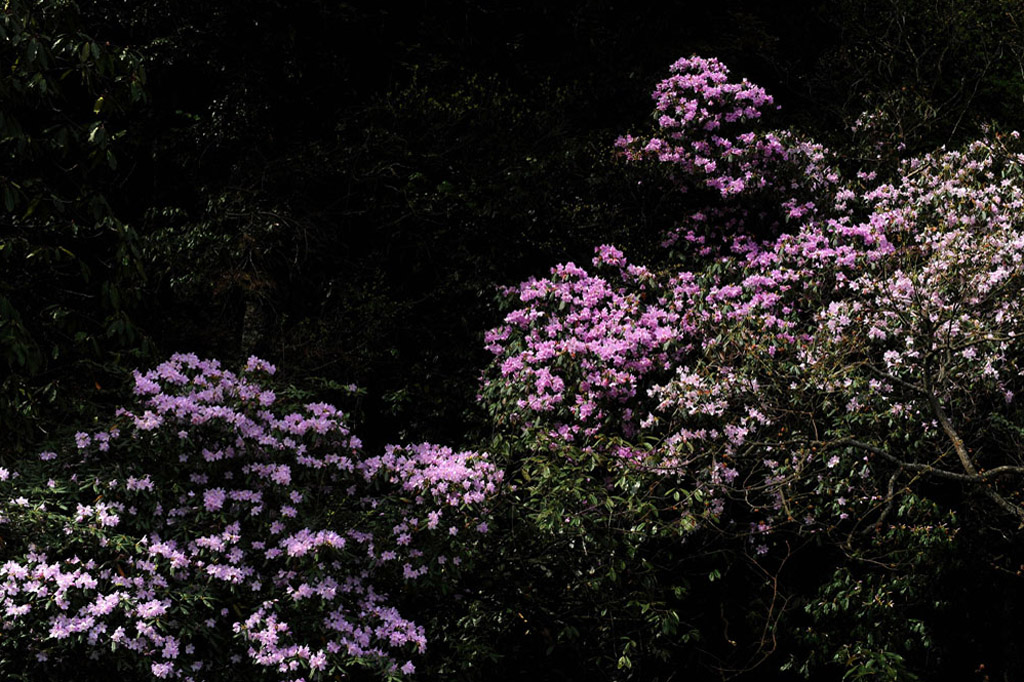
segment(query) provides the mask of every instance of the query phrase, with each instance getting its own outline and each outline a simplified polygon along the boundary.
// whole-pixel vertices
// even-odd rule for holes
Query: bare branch
[[[962,466],[973,477],[985,483],[982,488],[986,495],[1000,507],[1024,522],[1024,509],[1008,500],[991,487],[978,473],[961,438],[942,408],[934,392],[928,391],[929,402],[940,424],[952,443]]]
[[[929,464],[911,462],[907,462],[893,455],[881,448],[853,439],[843,439],[838,441],[829,442],[822,442],[821,445],[848,445],[877,455],[905,469],[916,471],[942,478],[978,484],[984,481],[983,477],[977,474],[962,474],[945,470]]]
[[[949,438],[960,461],[965,471],[973,477],[977,477],[978,473],[971,459],[962,439],[956,431],[948,417],[945,413],[933,391],[929,390],[927,396],[931,407],[940,425]]]

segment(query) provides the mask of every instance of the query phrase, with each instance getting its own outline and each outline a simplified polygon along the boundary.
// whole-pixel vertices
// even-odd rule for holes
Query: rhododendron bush
[[[688,553],[725,550],[761,570],[765,596],[747,665],[754,665],[774,650],[779,619],[781,566],[807,541],[830,544],[854,566],[829,566],[802,617],[814,625],[802,629],[812,652],[789,663],[806,671],[829,660],[857,673],[875,670],[890,680],[908,674],[903,656],[929,642],[920,618],[933,563],[947,557],[957,539],[957,514],[970,513],[996,527],[1014,529],[1024,520],[1021,490],[1024,467],[1020,414],[1024,265],[1024,155],[1016,151],[1018,135],[993,135],[962,148],[906,160],[893,179],[847,170],[850,164],[793,132],[772,131],[760,124],[773,99],[748,81],[736,82],[716,59],[681,59],[655,91],[655,132],[620,138],[618,147],[629,162],[664,165],[693,208],[665,231],[662,251],[640,266],[612,245],[601,245],[589,265],[566,263],[507,292],[510,313],[486,338],[496,360],[485,376],[484,397],[511,444],[508,448],[528,477],[544,479],[552,467],[588,465],[572,483],[582,489],[568,509],[556,485],[534,484],[541,493],[525,500],[537,520],[550,516],[554,499],[565,529],[594,518],[582,540],[610,529],[640,557],[661,552],[664,582]],[[650,505],[594,504],[627,488],[646,492]],[[643,603],[619,614],[640,622]],[[663,539],[678,536],[681,542],[666,556]]]
[[[451,583],[466,553],[486,529],[485,508],[503,475],[483,455],[427,444],[387,447],[382,454],[368,455],[335,406],[316,402],[288,415],[274,412],[278,397],[261,383],[275,368],[253,357],[239,375],[190,355],[177,355],[155,369],[135,376],[136,400],[101,429],[79,433],[69,451],[42,453],[40,462],[17,471],[0,468],[0,536],[4,541],[0,569],[0,669],[6,679],[43,674],[61,676],[89,661],[154,678],[193,680],[258,679],[324,679],[357,666],[371,666],[387,677],[411,673],[428,640],[423,628],[402,615],[385,590],[416,582]]]

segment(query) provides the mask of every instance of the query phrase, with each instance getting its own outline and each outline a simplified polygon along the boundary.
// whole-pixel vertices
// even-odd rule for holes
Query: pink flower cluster
[[[686,311],[690,310],[692,290],[685,281],[666,288],[647,270],[627,263],[620,250],[603,245],[594,259],[595,269],[609,271],[610,276],[594,275],[571,263],[554,267],[550,278],[523,282],[516,296],[524,306],[506,315],[505,324],[486,334],[487,348],[500,357],[498,381],[522,388],[508,407],[511,414],[549,414],[553,435],[571,443],[579,435],[592,436],[607,426],[624,428],[627,433],[635,432],[635,419],[622,413],[622,406],[634,399],[649,374],[667,371],[683,350],[682,339],[694,329]]]
[[[407,656],[425,650],[425,632],[391,606],[381,584],[400,590],[405,582],[427,575],[446,581],[470,537],[455,537],[447,528],[486,529],[484,504],[496,493],[502,476],[484,455],[429,445],[389,446],[383,456],[367,458],[336,407],[316,403],[282,417],[271,411],[277,397],[256,381],[274,367],[253,357],[241,376],[192,355],[176,355],[152,371],[134,375],[138,405],[120,410],[115,428],[78,436],[74,453],[40,462],[51,485],[32,487],[30,476],[10,477],[0,494],[0,518],[9,547],[24,547],[0,567],[1,648],[14,645],[51,668],[70,661],[83,643],[92,656],[132,656],[140,669],[159,679],[226,680],[244,661],[249,672],[319,679],[331,666],[345,668],[354,662],[379,665],[395,673],[414,669]]]
[[[400,485],[402,490],[415,494],[416,505],[428,503],[440,513],[444,508],[478,504],[495,494],[503,473],[486,460],[484,456],[474,452],[453,452],[450,448],[427,443],[407,446],[388,445],[383,456],[363,459],[357,467],[369,482],[382,473],[391,484]]]
[[[723,198],[772,187],[787,190],[786,171],[798,165],[826,183],[834,183],[839,177],[832,171],[815,173],[824,158],[821,146],[797,140],[787,132],[758,132],[750,125],[761,118],[763,110],[773,104],[772,97],[761,88],[744,79],[740,83],[730,81],[728,68],[716,59],[693,57],[678,60],[671,68],[672,76],[659,83],[654,92],[658,133],[648,138],[638,139],[628,135],[619,138],[616,143],[630,161],[651,159],[670,164],[679,177],[696,179],[704,186],[714,190]]]
[[[943,450],[935,404],[945,405],[968,421],[983,395],[1008,403],[1020,389],[1024,286],[1024,157],[991,140],[906,161],[896,183],[879,184],[869,172],[844,181],[827,149],[791,134],[745,130],[772,99],[749,82],[730,83],[726,68],[715,60],[681,59],[656,91],[659,134],[647,140],[620,139],[629,160],[657,160],[717,190],[716,202],[690,215],[665,241],[689,269],[669,265],[656,271],[632,264],[614,246],[598,246],[592,273],[571,263],[554,267],[548,278],[525,281],[514,293],[513,311],[485,339],[496,360],[485,376],[485,396],[500,423],[527,426],[547,450],[609,448],[609,436],[658,445],[644,448],[615,443],[611,449],[635,466],[679,477],[699,493],[693,512],[718,517],[731,505],[762,515],[750,537],[760,545],[778,520],[794,520],[807,526],[849,518],[855,505],[878,508],[865,451],[846,450],[824,457],[812,443],[873,438],[883,450],[890,435],[883,426],[894,419],[923,435],[935,450]],[[771,209],[756,214],[737,204],[735,195],[754,185],[764,190],[758,200]],[[918,453],[900,453],[912,463]]]

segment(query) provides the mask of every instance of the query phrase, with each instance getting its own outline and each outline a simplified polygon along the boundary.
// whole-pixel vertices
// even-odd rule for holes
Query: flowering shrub
[[[652,161],[668,166],[681,191],[703,190],[710,202],[667,233],[663,245],[670,246],[680,239],[718,241],[727,236],[777,234],[782,222],[817,214],[820,206],[846,200],[837,196],[841,177],[827,149],[790,131],[764,129],[762,118],[774,101],[763,89],[745,80],[731,83],[727,67],[717,60],[692,57],[678,60],[671,68],[672,76],[658,84],[652,96],[656,103],[657,132],[649,137],[620,136],[615,145],[629,162]]]
[[[741,193],[749,186],[764,186],[769,180],[761,175],[774,159],[784,159],[787,153],[780,139],[774,134],[758,135],[748,130],[747,124],[762,117],[762,108],[773,104],[773,99],[761,88],[744,79],[741,83],[730,82],[728,69],[716,59],[682,58],[670,67],[672,76],[658,84],[653,94],[660,134],[639,142],[629,135],[621,137],[617,143],[631,160],[651,158],[670,163],[681,173],[700,177],[706,185],[718,191],[724,197]]]
[[[964,148],[906,160],[892,183],[866,172],[844,180],[830,152],[795,135],[754,129],[771,97],[747,81],[730,82],[726,68],[715,60],[681,59],[654,92],[658,130],[651,137],[618,140],[628,160],[670,164],[682,188],[712,190],[711,203],[669,230],[664,243],[673,249],[657,267],[632,264],[614,246],[598,246],[591,271],[567,263],[510,291],[511,313],[486,338],[496,360],[486,374],[484,396],[534,473],[556,457],[600,456],[603,469],[575,481],[594,490],[631,480],[642,490],[675,492],[617,528],[642,526],[739,539],[750,560],[785,562],[795,542],[813,536],[828,538],[845,553],[890,567],[896,577],[874,576],[876,594],[888,593],[929,553],[905,551],[913,545],[942,555],[953,543],[957,508],[921,502],[918,481],[962,485],[967,499],[980,498],[990,519],[1024,520],[1020,488],[1024,459],[1007,441],[1019,442],[1015,396],[1021,393],[1024,263],[1024,155],[1012,150],[1018,135],[980,140]],[[883,665],[902,676],[901,657],[873,640],[825,650],[860,671]],[[746,212],[736,201],[753,188],[771,210]],[[821,604],[844,591],[835,582],[822,586]],[[910,580],[897,591],[906,596],[925,587]],[[594,513],[583,492],[576,514]],[[914,620],[901,616],[886,622],[897,630]],[[541,509],[557,496],[550,492],[533,500]],[[824,624],[828,609],[807,610]],[[921,628],[906,636],[921,643]],[[834,580],[851,580],[845,568]]]
[[[67,669],[91,658],[161,679],[205,680],[250,679],[261,674],[272,679],[321,679],[357,665],[369,665],[395,677],[415,670],[411,658],[426,648],[426,632],[399,612],[381,587],[399,590],[410,581],[451,581],[474,538],[488,529],[482,516],[503,475],[483,455],[427,444],[387,447],[382,455],[367,456],[336,407],[318,402],[283,416],[272,411],[278,398],[258,382],[275,368],[253,357],[239,376],[191,355],[176,355],[154,370],[135,374],[135,404],[121,410],[107,428],[78,434],[71,452],[41,454],[41,462],[21,473],[0,469],[0,534],[4,541],[0,574],[0,610],[3,614],[0,666],[6,676]]]

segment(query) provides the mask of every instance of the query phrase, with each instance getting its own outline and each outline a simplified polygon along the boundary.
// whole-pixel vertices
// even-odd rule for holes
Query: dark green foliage
[[[854,135],[862,163],[878,159],[891,164],[903,144],[910,153],[920,153],[941,145],[954,145],[978,135],[979,126],[997,120],[1012,129],[1024,125],[1020,105],[1024,90],[1024,38],[1020,3],[1004,0],[980,0],[972,2],[909,0],[844,0],[828,4],[821,16],[838,30],[841,39],[822,55],[812,73],[803,82],[804,92],[828,114],[838,132],[846,135],[863,111],[876,115]]]
[[[66,419],[118,376],[126,353],[145,351],[131,312],[139,298],[143,275],[135,231],[120,218],[120,195],[127,190],[136,147],[133,117],[144,102],[145,73],[138,54],[85,33],[79,9],[70,1],[28,2],[10,0],[0,16],[0,138],[0,320],[0,426],[9,436],[3,449],[39,437],[39,429],[61,411]]]

